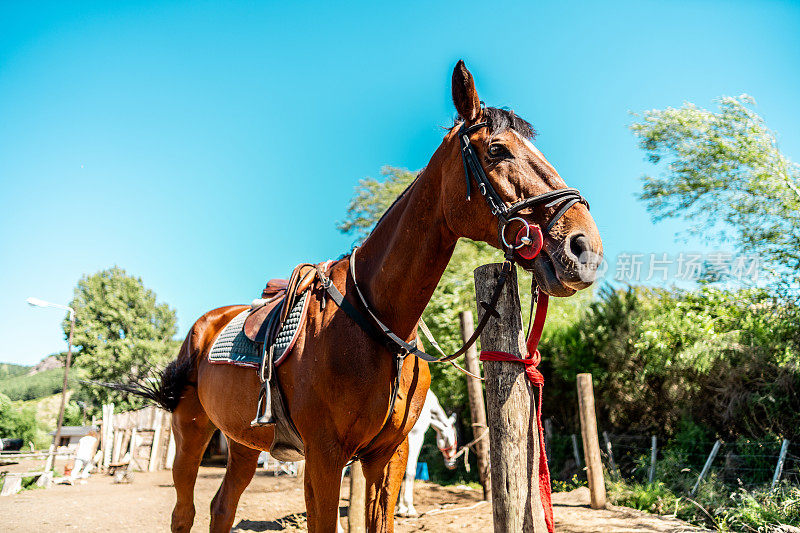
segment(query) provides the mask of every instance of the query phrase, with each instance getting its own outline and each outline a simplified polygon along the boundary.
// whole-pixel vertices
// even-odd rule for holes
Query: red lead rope
[[[539,480],[540,496],[542,501],[547,528],[550,533],[554,532],[554,526],[551,495],[551,485],[546,453],[541,416],[542,408],[542,392],[544,384],[543,376],[537,367],[542,359],[538,349],[538,345],[541,338],[547,312],[548,298],[546,294],[539,292],[535,315],[529,336],[526,343],[529,357],[523,360],[512,354],[498,351],[481,351],[480,361],[498,361],[519,363],[525,365],[526,374],[531,383],[538,388],[538,404],[536,416],[536,421],[539,433],[540,454],[539,473]]]

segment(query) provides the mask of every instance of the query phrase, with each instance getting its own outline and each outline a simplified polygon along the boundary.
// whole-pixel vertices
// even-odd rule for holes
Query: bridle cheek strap
[[[498,218],[498,227],[499,239],[507,259],[512,259],[515,252],[522,247],[519,243],[511,244],[506,240],[505,231],[508,224],[515,220],[520,221],[524,225],[530,224],[517,215],[523,210],[543,206],[545,209],[562,205],[551,218],[543,232],[548,234],[555,225],[571,207],[578,203],[583,203],[588,209],[589,205],[576,188],[564,188],[553,190],[533,197],[525,198],[508,207],[495,189],[488,178],[478,158],[477,154],[468,136],[481,128],[488,127],[488,122],[480,122],[470,126],[462,125],[458,133],[467,189],[467,201],[471,200],[471,181],[474,179],[492,214]]]

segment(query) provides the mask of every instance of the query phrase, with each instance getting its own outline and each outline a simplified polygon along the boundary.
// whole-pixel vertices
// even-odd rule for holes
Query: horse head
[[[441,197],[445,220],[451,231],[458,236],[486,242],[504,251],[526,270],[532,271],[538,286],[546,293],[555,296],[568,296],[592,284],[602,258],[602,241],[586,202],[575,189],[570,189],[555,169],[532,143],[534,132],[530,124],[510,110],[484,107],[478,96],[473,78],[463,62],[459,61],[452,74],[452,96],[458,115],[457,123],[449,132],[438,152],[442,159]]]
[[[456,464],[457,440],[457,436],[455,423],[457,418],[455,413],[447,417],[443,410],[441,416],[437,416],[438,412],[434,411],[432,413],[431,425],[435,428],[437,446],[443,457],[446,467],[451,470],[455,468]]]

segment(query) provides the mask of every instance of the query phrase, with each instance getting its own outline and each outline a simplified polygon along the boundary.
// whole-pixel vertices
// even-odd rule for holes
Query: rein
[[[562,188],[524,199],[507,206],[487,177],[469,137],[472,133],[488,126],[488,122],[480,122],[470,126],[462,125],[458,133],[467,189],[467,201],[471,200],[471,178],[475,181],[492,214],[498,219],[498,233],[505,259],[489,302],[479,302],[485,311],[472,335],[454,354],[446,355],[433,338],[424,322],[420,322],[423,332],[442,355],[437,357],[420,350],[416,338],[410,343],[402,339],[380,320],[368,302],[357,282],[355,261],[357,248],[353,249],[349,258],[349,272],[360,304],[367,316],[349,302],[333,283],[320,264],[316,266],[317,275],[325,292],[342,310],[375,340],[393,354],[396,368],[390,399],[389,410],[379,431],[362,450],[368,449],[375,441],[393,412],[400,386],[399,380],[404,360],[409,354],[428,362],[450,362],[460,370],[476,378],[481,379],[451,362],[462,355],[476,342],[491,317],[501,319],[496,307],[503,288],[516,262],[515,255],[531,260],[537,256],[543,245],[543,233],[540,227],[527,221],[518,215],[522,210],[542,206],[546,209],[559,205],[560,209],[551,217],[545,228],[545,233],[549,232],[565,213],[575,204],[582,203],[588,207],[588,203],[575,188]],[[481,360],[506,361],[512,360],[526,365],[526,372],[533,383],[540,387],[540,405],[543,379],[536,367],[539,361],[538,345],[546,317],[548,296],[536,287],[532,292],[532,305],[536,303],[536,312],[528,342],[530,358],[520,359],[510,354],[485,351],[481,353]],[[521,222],[523,226],[518,232],[512,245],[506,238],[506,228],[513,221]],[[357,451],[351,462],[359,458],[361,451]],[[544,475],[549,479],[545,458]]]

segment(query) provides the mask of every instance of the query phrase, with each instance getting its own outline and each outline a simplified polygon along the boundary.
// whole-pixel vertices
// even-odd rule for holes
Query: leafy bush
[[[23,439],[24,443],[33,442],[39,448],[47,438],[39,427],[37,420],[35,409],[29,406],[23,407],[16,405],[5,395],[0,392],[0,438],[19,438]]]
[[[587,481],[583,479],[580,479],[578,475],[574,474],[571,478],[566,481],[557,480],[553,480],[551,484],[552,492],[566,492],[571,491],[580,487],[587,486]]]
[[[800,487],[783,484],[772,490],[766,488],[750,491],[741,488],[731,491],[713,477],[708,481],[703,483],[695,497],[679,496],[686,493],[672,488],[661,482],[649,484],[607,481],[608,499],[616,505],[622,505],[653,513],[673,515],[694,524],[710,527],[720,531],[777,532],[782,525],[800,525]]]
[[[707,286],[693,292],[635,287],[624,290],[603,289],[598,301],[593,302],[573,324],[554,332],[543,340],[544,373],[549,379],[545,392],[545,404],[556,421],[569,430],[577,428],[575,375],[580,372],[592,372],[594,380],[600,426],[607,428],[621,428],[627,432],[675,436],[685,418],[730,441],[743,436],[759,439],[769,435],[780,435],[794,440],[800,437],[800,361],[798,311],[795,307],[781,303],[762,290],[727,291]]]

